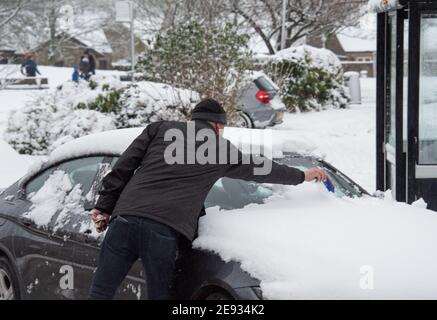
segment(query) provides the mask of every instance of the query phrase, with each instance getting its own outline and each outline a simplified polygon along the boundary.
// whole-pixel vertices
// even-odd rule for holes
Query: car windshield
[[[205,207],[208,208],[217,206],[221,209],[227,210],[240,209],[250,204],[263,204],[265,200],[273,195],[273,191],[270,186],[262,184],[226,178],[222,178],[216,183],[211,190],[205,202]],[[286,155],[284,158],[276,160],[280,163],[303,170],[315,167],[323,167],[331,177],[336,187],[335,194],[340,197],[348,196],[349,197],[358,197],[362,196],[364,191],[352,181],[342,174],[333,168],[322,162],[310,157],[306,157],[290,155]]]
[[[320,167],[324,169],[329,175],[332,179],[335,185],[335,194],[340,197],[360,197],[366,192],[350,179],[340,172],[334,168],[324,162],[311,157],[305,157],[298,155],[290,154],[286,154],[283,158],[276,160],[280,163],[300,169],[305,170],[316,167]]]

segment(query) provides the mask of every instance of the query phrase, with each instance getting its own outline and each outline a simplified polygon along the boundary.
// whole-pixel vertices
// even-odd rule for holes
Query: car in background
[[[279,87],[265,74],[261,72],[249,72],[247,76],[237,103],[237,108],[239,111],[239,117],[237,126],[245,128],[264,128],[274,126],[283,122],[284,113],[286,108],[279,95]]]
[[[97,262],[103,235],[96,235],[90,215],[96,201],[103,178],[126,148],[144,129],[124,129],[95,134],[72,141],[55,150],[47,161],[40,168],[35,168],[24,177],[0,194],[0,299],[86,299],[89,288]],[[178,253],[177,269],[173,291],[174,298],[216,300],[235,299],[254,300],[263,298],[259,280],[243,271],[238,262],[224,262],[218,255],[206,251],[193,249],[189,242],[182,243]],[[207,208],[217,206],[224,210],[240,209],[250,204],[263,204],[265,199],[274,194],[269,186],[245,181],[223,178],[214,185],[205,202]],[[324,167],[335,181],[337,196],[359,197],[368,193],[335,168],[316,157],[290,152],[286,152],[276,160],[289,166],[305,169],[317,166]],[[116,299],[133,299],[148,298],[143,288],[145,282],[141,263],[136,262],[117,292]],[[49,185],[48,181],[61,173],[61,183]],[[39,205],[48,206],[42,208],[30,219],[28,213]],[[232,135],[241,136],[248,129],[237,129]],[[39,204],[34,201],[34,194],[43,196]],[[68,283],[68,275],[74,275],[74,283]],[[64,186],[66,180],[71,186],[68,191]],[[78,191],[80,195],[78,202],[73,201]],[[57,207],[52,207],[55,202],[63,202]],[[61,193],[49,193],[58,188]],[[53,214],[47,217],[48,210]]]

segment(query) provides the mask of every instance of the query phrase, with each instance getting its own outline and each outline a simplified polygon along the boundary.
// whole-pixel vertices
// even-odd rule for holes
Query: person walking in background
[[[26,76],[29,77],[36,77],[36,74],[42,75],[41,74],[38,69],[37,65],[33,59],[32,58],[32,53],[28,52],[27,51],[24,55],[24,59],[25,59],[22,65],[21,66],[21,73]]]
[[[80,64],[79,66],[81,74],[81,77],[86,80],[89,80],[91,76],[96,74],[96,64],[94,56],[91,54],[89,49],[86,49],[84,53],[80,60]]]

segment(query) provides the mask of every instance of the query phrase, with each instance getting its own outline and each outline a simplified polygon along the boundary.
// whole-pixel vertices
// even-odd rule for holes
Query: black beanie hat
[[[226,113],[222,106],[216,101],[212,99],[207,99],[202,101],[196,106],[192,112],[192,117],[191,115],[192,120],[200,120],[209,121],[226,125],[227,122]]]

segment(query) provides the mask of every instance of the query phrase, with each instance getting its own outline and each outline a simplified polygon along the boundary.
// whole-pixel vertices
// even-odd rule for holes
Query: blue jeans
[[[90,300],[112,300],[118,288],[136,261],[141,258],[146,278],[148,300],[171,300],[170,290],[175,269],[175,263],[178,246],[179,233],[167,226],[142,217],[126,216],[119,216],[110,222],[108,230],[102,245],[98,266],[92,284],[89,295]]]

